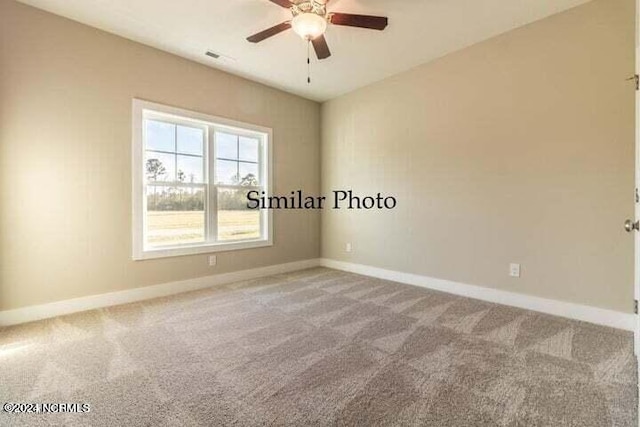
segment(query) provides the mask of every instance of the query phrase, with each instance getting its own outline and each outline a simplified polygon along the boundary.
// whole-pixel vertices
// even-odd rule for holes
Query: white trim
[[[370,266],[327,259],[320,259],[321,266],[383,279],[417,286],[490,302],[512,306],[558,316],[630,331],[634,331],[635,325],[634,315],[600,308],[538,297],[505,291],[474,285],[466,284],[414,274],[395,271]]]
[[[24,323],[67,314],[139,301],[207,288],[235,282],[263,277],[271,275],[295,271],[320,266],[320,259],[307,260],[275,265],[208,276],[176,282],[172,282],[122,291],[84,297],[4,311],[0,311],[0,327]]]
[[[594,307],[531,296],[408,273],[399,272],[370,266],[327,259],[310,259],[300,261],[226,273],[103,294],[14,309],[0,312],[0,327],[18,324],[78,312],[134,302],[212,287],[245,280],[321,266],[426,288],[500,304],[507,305],[630,331],[635,329],[635,315]]]
[[[245,240],[243,241],[235,241],[227,243],[217,243],[181,246],[177,246],[165,248],[147,249],[133,258],[136,261],[172,257],[195,255],[200,254],[222,252],[236,250],[248,249],[273,246],[273,242],[268,240]]]
[[[261,142],[261,178],[267,182],[261,182],[261,188],[268,195],[272,195],[273,167],[273,130],[270,128],[156,103],[134,98],[132,102],[132,250],[132,259],[137,261],[141,260],[208,253],[273,246],[274,242],[273,223],[273,216],[269,210],[260,210],[261,234],[260,239],[241,240],[226,242],[208,242],[169,247],[145,248],[144,240],[145,220],[145,184],[142,171],[144,170],[144,150],[143,119],[147,116],[161,118],[169,118],[173,122],[202,126],[206,131],[207,138],[204,151],[205,163],[209,165],[206,172],[207,181],[201,185],[208,187],[207,201],[212,197],[211,189],[218,187],[213,184],[211,155],[215,155],[210,147],[213,135],[208,135],[210,130],[221,130],[259,138]],[[208,215],[207,222],[211,221]]]
[[[144,100],[135,97],[133,100],[134,111],[137,106],[142,110],[150,110],[167,115],[171,115],[180,120],[185,120],[188,122],[198,121],[207,125],[213,123],[219,127],[226,127],[234,132],[251,131],[259,133],[269,134],[272,130],[268,127],[239,121],[231,119],[199,112]],[[185,115],[189,117],[186,120]]]
[[[143,110],[141,101],[134,99],[132,103],[132,142],[131,146],[132,152],[132,196],[132,255],[134,259],[144,253],[142,233],[145,227],[144,222],[144,206],[139,202],[145,199],[143,179],[142,173],[144,161],[143,136]]]

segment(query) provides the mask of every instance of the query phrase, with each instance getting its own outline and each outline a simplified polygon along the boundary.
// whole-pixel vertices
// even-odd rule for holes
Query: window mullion
[[[215,185],[216,169],[216,128],[210,125],[209,129],[208,154],[207,152],[208,163],[208,201],[207,217],[208,227],[208,241],[213,242],[218,242],[218,236],[217,205],[217,186]]]
[[[266,191],[267,195],[270,195],[266,180],[264,151],[265,147],[263,138],[262,140],[261,138],[259,147],[258,156],[259,177],[260,191],[265,192],[265,188],[267,189]],[[263,239],[267,238],[270,232],[267,228],[268,220],[267,215],[269,215],[268,210],[260,210],[259,218],[260,224],[260,237]]]
[[[204,170],[203,172],[204,192],[204,238],[205,242],[209,242],[209,234],[210,226],[208,218],[209,206],[209,174],[208,167],[209,165],[208,160],[209,146],[208,148],[209,132],[209,127],[205,128],[203,144],[203,150],[202,165]]]

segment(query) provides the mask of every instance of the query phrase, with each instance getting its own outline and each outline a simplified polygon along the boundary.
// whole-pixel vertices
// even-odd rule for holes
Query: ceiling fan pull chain
[[[311,75],[310,56],[310,49],[311,41],[312,40],[308,39],[307,50],[307,69],[308,73],[307,82],[309,85],[311,82]]]

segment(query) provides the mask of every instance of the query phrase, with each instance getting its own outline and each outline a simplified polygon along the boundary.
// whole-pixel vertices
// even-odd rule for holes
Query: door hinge
[[[638,300],[636,300],[638,299],[634,300],[634,313],[637,314],[638,314]]]
[[[635,201],[636,203],[640,203],[640,196],[638,190],[638,188],[635,188]]]
[[[636,90],[640,90],[640,77],[637,73],[633,76],[628,78],[627,81],[634,80]]]

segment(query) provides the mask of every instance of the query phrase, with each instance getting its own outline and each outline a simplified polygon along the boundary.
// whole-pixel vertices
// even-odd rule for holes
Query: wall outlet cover
[[[521,268],[520,264],[512,263],[511,262],[509,269],[509,275],[512,277],[520,277]]]

